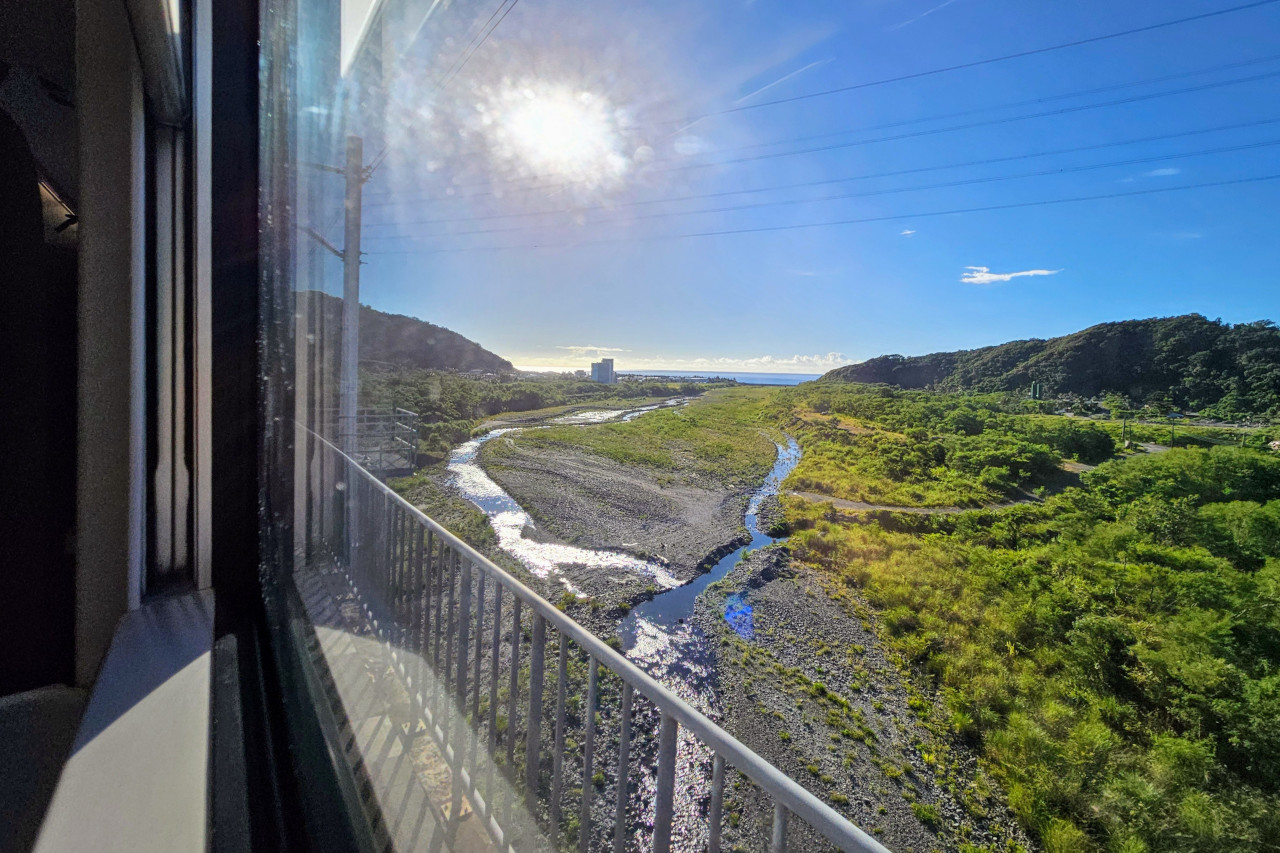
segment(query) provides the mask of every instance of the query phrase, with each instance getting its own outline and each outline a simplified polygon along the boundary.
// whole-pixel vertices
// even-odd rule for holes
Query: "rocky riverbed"
[[[713,642],[718,664],[712,669],[723,715],[722,726],[894,851],[960,850],[961,844],[994,845],[1010,838],[1028,844],[964,749],[926,723],[933,709],[931,701],[914,690],[877,641],[874,618],[832,598],[812,569],[793,566],[784,544],[754,552],[696,602],[695,623]],[[726,845],[757,849],[767,846],[772,803],[745,780],[735,780]],[[793,849],[825,849],[822,840],[797,822],[792,834]]]
[[[670,575],[682,584],[698,576],[719,558],[749,540],[742,520],[751,489],[745,486],[731,487],[713,478],[687,471],[658,471],[624,465],[596,455],[563,446],[550,449],[520,443],[500,436],[484,446],[479,460],[487,473],[531,515],[537,527],[523,531],[526,537],[557,541],[585,548],[621,552],[660,562]],[[612,612],[658,591],[653,581],[637,573],[609,572],[567,565],[562,572],[574,586]]]

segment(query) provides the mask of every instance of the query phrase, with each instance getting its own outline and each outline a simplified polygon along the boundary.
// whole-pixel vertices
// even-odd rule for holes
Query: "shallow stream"
[[[694,707],[714,720],[719,717],[712,649],[693,619],[695,601],[708,586],[724,578],[748,552],[779,542],[760,529],[758,517],[763,500],[778,494],[782,482],[800,460],[801,450],[793,438],[778,447],[773,469],[748,501],[744,522],[752,541],[721,558],[710,571],[683,585],[659,562],[641,559],[625,553],[533,541],[522,534],[534,522],[527,512],[482,470],[476,459],[483,444],[519,430],[499,429],[465,443],[453,451],[448,466],[455,487],[488,516],[502,548],[540,578],[554,578],[576,594],[563,569],[568,566],[580,565],[647,576],[665,590],[634,608],[618,627],[625,655]],[[686,852],[705,848],[705,818],[701,812],[703,800],[710,786],[711,751],[682,729],[679,740],[673,848]],[[621,411],[581,412],[555,419],[554,424],[589,424],[629,420],[674,402]],[[746,638],[753,636],[751,606],[740,593],[729,595],[724,616],[732,627]],[[654,784],[650,767],[639,785],[646,789]]]

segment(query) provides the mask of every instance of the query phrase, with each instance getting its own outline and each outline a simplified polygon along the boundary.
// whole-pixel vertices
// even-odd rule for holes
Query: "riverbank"
[[[670,401],[654,410],[595,423],[588,412],[548,419],[541,426],[496,435],[484,442],[475,459],[485,473],[531,521],[522,531],[523,539],[627,555],[660,568],[658,572],[604,569],[584,564],[559,566],[556,573],[587,602],[564,601],[571,613],[601,631],[610,632],[631,607],[665,589],[697,579],[725,555],[751,541],[743,522],[750,496],[772,466],[777,448],[757,424],[771,393],[768,389],[716,389],[692,400]]]
[[[564,446],[546,447],[501,437],[485,446],[479,459],[486,472],[532,516],[537,527],[525,529],[526,538],[549,539],[590,549],[616,551],[660,562],[671,575],[683,584],[698,576],[724,555],[750,540],[742,521],[751,489],[748,484],[732,488],[714,479],[688,470],[660,471],[615,462],[579,448]],[[652,579],[633,573],[604,573],[583,567],[565,566],[562,573],[577,588],[609,610],[627,607],[655,591]]]
[[[814,570],[792,564],[785,545],[753,552],[697,601],[694,622],[715,648],[714,686],[724,712],[721,724],[752,749],[804,785],[893,850],[959,850],[962,844],[995,845],[1008,838],[1027,843],[976,771],[972,757],[931,730],[920,718],[927,715],[931,704],[914,690],[878,643],[873,616],[833,599]],[[749,784],[734,790],[725,845],[757,849],[767,845],[772,804]],[[796,826],[796,849],[822,844],[806,826]]]

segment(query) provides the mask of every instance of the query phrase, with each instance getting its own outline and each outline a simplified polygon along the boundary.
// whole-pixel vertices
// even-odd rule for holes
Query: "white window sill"
[[[173,853],[207,849],[207,800],[213,610],[213,593],[205,591],[151,601],[121,619],[83,716],[71,754],[64,767],[34,850],[38,853],[79,853],[84,850]]]

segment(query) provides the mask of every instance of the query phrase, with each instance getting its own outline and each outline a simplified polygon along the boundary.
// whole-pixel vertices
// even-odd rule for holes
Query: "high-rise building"
[[[599,382],[605,384],[616,384],[617,379],[614,369],[614,360],[611,358],[606,358],[591,364],[591,377],[593,381]]]

